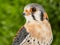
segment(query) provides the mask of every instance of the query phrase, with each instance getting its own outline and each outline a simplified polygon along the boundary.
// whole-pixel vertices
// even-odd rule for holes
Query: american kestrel
[[[22,27],[19,31],[13,42],[13,45],[51,45],[53,38],[52,32],[50,24],[48,20],[49,20],[48,17],[47,13],[46,12],[42,6],[38,4],[32,3],[33,4],[29,4],[25,6],[23,14],[26,19],[26,21],[24,25],[23,27],[22,25]]]

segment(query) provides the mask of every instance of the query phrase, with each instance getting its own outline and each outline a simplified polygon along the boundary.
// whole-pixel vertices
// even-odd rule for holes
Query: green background
[[[23,10],[24,6],[30,3],[37,3],[43,6],[48,14],[50,23],[51,23],[53,34],[54,37],[52,45],[60,45],[60,0],[0,0],[0,45],[12,45],[12,42],[14,37],[21,26],[25,23],[25,19],[22,14],[23,12]]]

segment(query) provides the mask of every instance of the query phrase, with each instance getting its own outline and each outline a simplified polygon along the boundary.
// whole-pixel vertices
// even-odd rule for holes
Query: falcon
[[[46,12],[42,6],[38,4],[34,3],[26,5],[23,12],[23,16],[25,17],[26,21],[24,25],[23,24],[22,29],[21,27],[13,41],[13,44],[11,45],[51,45],[51,44],[53,40],[53,36],[50,23],[49,22],[48,16]]]

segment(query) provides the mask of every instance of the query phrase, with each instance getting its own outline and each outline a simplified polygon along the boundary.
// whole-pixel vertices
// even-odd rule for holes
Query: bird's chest
[[[36,44],[36,45],[40,45],[41,44],[41,45],[45,45],[46,44],[47,45],[50,41],[52,39],[52,34],[50,28],[49,28],[50,26],[49,25],[46,25],[46,23],[43,23],[41,22],[41,23],[38,23],[38,22],[32,22],[32,23],[29,23],[25,25],[26,30],[30,34],[30,37],[27,38],[27,39],[29,38],[31,41],[32,42],[32,45],[34,44],[35,45]],[[34,39],[35,39],[35,42]],[[46,43],[44,44],[44,43]],[[48,23],[47,23],[48,24]],[[29,41],[28,42],[29,42]]]
[[[41,40],[42,39],[49,37],[49,36],[51,32],[48,28],[48,26],[44,25],[46,24],[35,22],[31,22],[33,23],[26,24],[25,27],[27,31],[31,36]]]

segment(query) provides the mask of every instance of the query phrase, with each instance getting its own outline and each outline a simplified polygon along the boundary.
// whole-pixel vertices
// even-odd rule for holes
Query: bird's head
[[[38,4],[32,3],[33,4],[29,4],[25,6],[23,14],[26,19],[27,22],[31,22],[35,20],[36,21],[42,21],[46,19],[48,19],[48,15],[47,14],[42,6]]]

